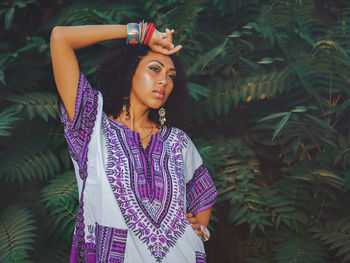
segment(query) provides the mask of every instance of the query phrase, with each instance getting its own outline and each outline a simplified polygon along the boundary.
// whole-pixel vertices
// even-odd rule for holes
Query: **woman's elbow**
[[[63,38],[63,33],[62,31],[63,27],[61,26],[56,26],[52,29],[50,39],[50,42],[56,41]]]

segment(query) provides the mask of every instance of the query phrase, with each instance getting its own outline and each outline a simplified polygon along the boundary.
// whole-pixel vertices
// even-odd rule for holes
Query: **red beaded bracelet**
[[[155,29],[155,25],[152,23],[150,23],[147,27],[147,29],[145,39],[143,44],[145,45],[149,45],[150,40],[153,34]]]

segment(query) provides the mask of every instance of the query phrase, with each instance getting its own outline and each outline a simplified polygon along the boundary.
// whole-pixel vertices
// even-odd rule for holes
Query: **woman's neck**
[[[127,115],[127,111],[122,111],[118,118],[122,121],[124,125],[127,125],[127,127],[135,131],[141,131],[154,127],[153,123],[149,121],[148,117],[149,113],[149,108],[140,106],[136,107],[131,105],[128,110],[129,114],[129,118]]]

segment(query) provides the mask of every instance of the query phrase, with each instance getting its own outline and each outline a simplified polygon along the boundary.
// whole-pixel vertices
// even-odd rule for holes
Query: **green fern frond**
[[[27,259],[31,257],[30,256],[26,251],[25,249],[19,249],[19,250],[13,253],[12,253],[7,257],[3,258],[0,262],[3,263],[14,263],[12,262],[21,263],[34,263],[34,262]]]
[[[8,130],[12,128],[11,124],[16,121],[20,119],[20,118],[15,116],[17,113],[18,115],[19,110],[14,108],[15,107],[9,107],[0,112],[0,136],[10,136],[11,134]]]
[[[8,100],[17,104],[19,109],[24,108],[27,114],[28,119],[31,120],[35,117],[36,114],[42,118],[46,121],[48,121],[49,116],[56,119],[58,115],[57,104],[57,95],[52,93],[44,92],[32,92],[30,93],[26,93],[22,96],[16,95],[11,95],[7,97],[7,101]]]
[[[277,95],[287,91],[291,88],[291,75],[289,71],[285,70],[286,71],[273,71],[269,73],[260,74],[256,74],[242,79],[228,78],[221,79],[217,78],[217,81],[208,85],[208,87],[211,91],[212,95],[207,99],[200,102],[200,104],[205,105],[208,109],[208,111],[214,112],[218,115],[227,114],[230,108],[233,106],[237,107],[241,103],[248,103],[254,100],[261,100],[277,96]]]
[[[178,43],[184,45],[187,47],[193,46],[189,43],[191,43],[195,37],[196,29],[197,25],[198,15],[203,9],[202,5],[204,1],[203,0],[193,1],[189,0],[185,0],[180,2],[173,8],[167,12],[162,15],[159,20],[159,26],[164,27],[169,27],[173,28],[176,24],[177,31],[177,35]]]
[[[57,237],[59,237],[66,240],[71,238],[72,234],[73,234],[77,211],[78,205],[78,195],[75,174],[72,170],[59,175],[54,179],[49,182],[51,183],[42,189],[41,196],[41,202],[45,205],[45,209],[49,212],[50,220],[50,225],[49,232]]]
[[[350,34],[350,7],[345,7],[347,8],[343,8],[341,13],[341,17],[336,23],[336,27],[334,31],[333,29],[331,36],[333,40],[337,41],[340,45],[347,53],[349,56],[350,54],[350,43],[348,35]]]
[[[341,94],[343,91],[349,98],[350,94],[350,91],[346,88],[349,81],[348,73],[350,69],[350,61],[349,56],[344,48],[334,41],[328,40],[322,40],[315,45],[313,54],[309,61],[304,65],[307,69],[305,72],[304,76],[309,86],[312,96],[316,98],[321,106],[325,105],[323,97],[328,97],[328,104],[334,103],[333,99],[337,94]]]
[[[313,263],[326,262],[327,253],[326,253],[325,249],[322,244],[315,240],[296,237],[296,238],[291,239],[276,245],[273,249],[274,253],[273,259],[278,263],[288,263],[292,262],[299,263]]]
[[[277,143],[283,148],[283,161],[287,163],[292,163],[297,160],[303,160],[310,159],[310,153],[314,148],[321,152],[321,147],[325,146],[327,147],[338,148],[337,143],[337,131],[327,122],[321,118],[322,114],[318,108],[313,106],[303,107],[305,106],[297,106],[288,112],[273,113],[259,120],[262,124],[256,126],[256,129],[264,129],[274,131],[272,137],[274,139],[277,135],[278,141]]]
[[[56,176],[56,178],[51,180],[49,185],[44,187],[41,193],[41,202],[45,202],[45,207],[47,208],[52,205],[60,204],[63,202],[71,202],[75,203],[78,197],[76,180],[74,171],[70,171]]]
[[[68,8],[63,8],[59,14],[51,22],[46,24],[45,27],[47,29],[52,29],[56,25],[78,25],[101,24],[120,24],[122,21],[122,19],[129,18],[142,17],[138,9],[138,7],[131,3],[125,3],[105,1],[78,1],[73,4],[70,4]]]
[[[332,220],[325,223],[327,224],[317,226],[310,229],[313,232],[315,232],[315,235],[313,237],[323,242],[327,246],[329,247],[329,250],[337,250],[336,256],[342,258],[342,262],[349,262],[350,258],[350,217],[343,217],[337,220]]]
[[[0,219],[0,259],[3,259],[9,256],[13,253],[17,253],[22,250],[32,250],[33,248],[31,244],[34,243],[34,238],[36,235],[32,232],[37,229],[33,224],[34,222],[32,213],[28,210],[24,208],[17,206],[8,206],[2,213]]]
[[[344,170],[349,170],[350,164],[350,131],[347,131],[349,132],[340,135],[338,139],[339,150],[336,155],[336,157],[333,162],[336,164],[341,163]]]
[[[10,182],[19,181],[20,184],[23,184],[25,180],[39,179],[41,180],[50,176],[52,176],[60,170],[60,163],[57,157],[51,150],[43,149],[40,143],[36,142],[21,142],[17,142],[4,158],[1,162],[0,167],[0,176],[5,176],[6,180]]]

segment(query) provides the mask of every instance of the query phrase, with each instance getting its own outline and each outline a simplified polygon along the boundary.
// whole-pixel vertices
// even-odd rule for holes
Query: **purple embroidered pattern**
[[[103,226],[96,224],[96,231],[97,245],[96,243],[97,251],[96,250],[97,258],[97,262],[101,262],[122,263],[124,262],[124,257],[125,253],[127,236],[128,230],[109,227]]]
[[[161,262],[169,250],[183,234],[188,223],[184,215],[184,176],[184,162],[182,152],[186,142],[185,134],[177,129],[169,129],[165,127],[151,137],[150,143],[145,150],[141,144],[137,133],[114,121],[110,120],[103,113],[103,126],[108,155],[106,170],[107,176],[126,223],[136,236],[145,244],[157,262]]]
[[[193,177],[186,185],[187,213],[191,213],[195,215],[197,213],[205,210],[213,206],[216,200],[217,192],[214,184],[212,180],[206,167],[205,167],[203,163],[200,167],[195,170]]]
[[[78,211],[75,233],[75,237],[73,241],[72,250],[71,262],[87,262],[86,259],[91,252],[91,248],[87,247],[85,243],[84,220],[84,205],[83,198],[87,175],[87,157],[88,145],[90,141],[97,114],[98,94],[97,90],[93,90],[82,73],[81,72],[80,76],[77,94],[74,117],[73,121],[70,122],[69,117],[62,103],[60,103],[60,113],[61,121],[64,125],[64,134],[68,144],[70,154],[79,166],[79,175],[83,182]]]
[[[206,263],[206,254],[201,252],[197,252],[196,250],[195,254],[196,258],[196,263]]]

